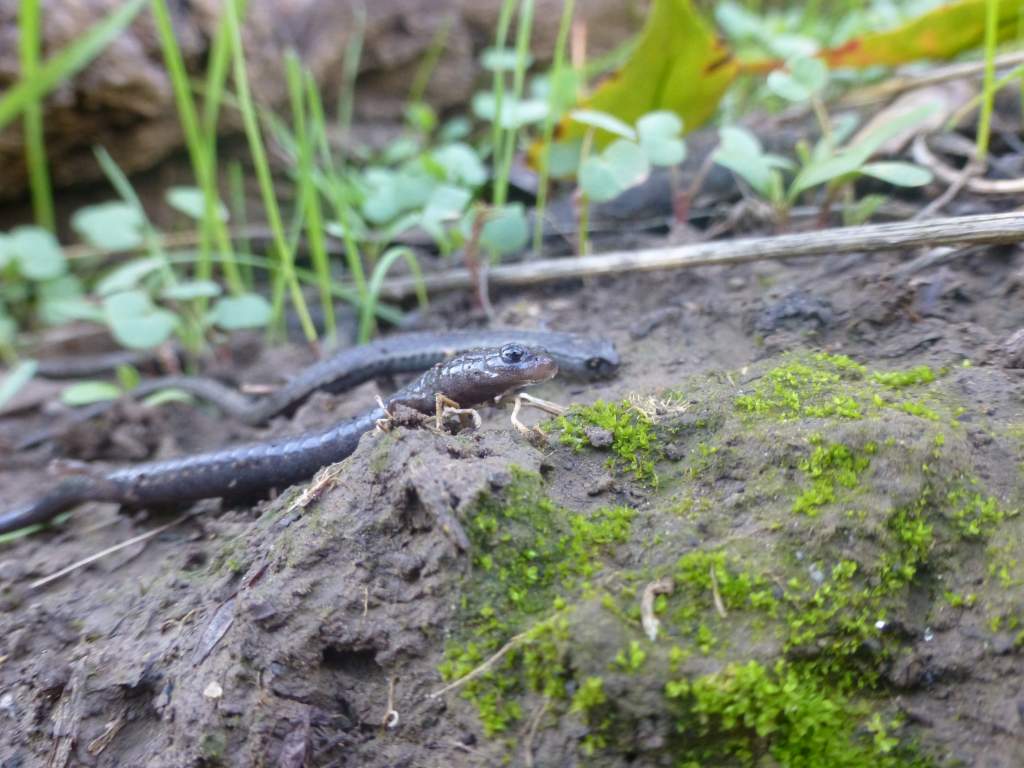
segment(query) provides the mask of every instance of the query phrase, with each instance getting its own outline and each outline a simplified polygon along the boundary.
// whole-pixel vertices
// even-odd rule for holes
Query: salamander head
[[[517,343],[507,343],[487,355],[487,367],[502,377],[515,382],[512,386],[522,386],[546,381],[552,378],[558,373],[559,367],[554,358],[543,349],[532,349]]]
[[[450,398],[464,407],[485,403],[516,389],[548,380],[558,373],[558,365],[552,356],[542,349],[528,347],[518,343],[507,343],[499,347],[486,348],[467,351],[438,366],[433,386]]]

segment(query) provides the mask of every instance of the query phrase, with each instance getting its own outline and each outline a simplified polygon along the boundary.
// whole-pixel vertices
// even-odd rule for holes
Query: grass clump
[[[655,460],[659,453],[658,442],[653,422],[649,417],[635,408],[627,400],[617,404],[598,400],[594,405],[575,408],[567,415],[558,418],[555,427],[561,431],[560,441],[578,451],[593,444],[587,429],[597,428],[611,433],[610,449],[624,466],[629,469],[638,480],[655,485],[658,479],[655,469]]]

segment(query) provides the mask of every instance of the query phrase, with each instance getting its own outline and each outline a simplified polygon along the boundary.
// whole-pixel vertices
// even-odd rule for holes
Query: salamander
[[[558,371],[558,363],[545,351],[510,342],[501,346],[468,351],[434,366],[413,382],[362,415],[318,431],[279,440],[255,443],[192,456],[141,464],[100,474],[76,474],[60,480],[51,490],[36,499],[0,515],[0,534],[50,520],[55,516],[86,501],[118,502],[138,506],[184,502],[228,495],[247,494],[284,487],[311,477],[323,466],[340,461],[354,452],[361,436],[399,404],[424,413],[433,413],[439,393],[463,407],[484,403],[516,389],[551,379]]]
[[[581,379],[607,378],[614,374],[621,362],[613,343],[605,339],[570,333],[507,329],[405,333],[387,337],[366,344],[348,348],[305,369],[275,392],[255,400],[214,379],[194,376],[171,376],[143,381],[128,394],[134,398],[142,397],[164,389],[177,388],[213,404],[228,415],[250,426],[261,426],[277,415],[291,413],[316,391],[342,392],[377,376],[420,371],[465,350],[515,343],[543,349],[557,362],[560,372]],[[16,449],[26,449],[52,438],[70,425],[65,423],[28,434],[16,443]],[[80,423],[100,415],[112,407],[112,401],[76,409],[69,423]]]

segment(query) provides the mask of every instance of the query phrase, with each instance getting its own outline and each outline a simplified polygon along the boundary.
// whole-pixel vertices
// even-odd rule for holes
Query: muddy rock
[[[104,145],[123,169],[130,172],[147,169],[183,145],[171,89],[151,14],[145,7],[133,24],[78,76],[58,87],[45,102],[44,121],[52,179],[59,187],[102,177],[91,150]],[[399,120],[414,75],[431,45],[443,35],[442,53],[426,91],[426,99],[442,110],[468,102],[477,86],[479,51],[491,44],[501,0],[381,0],[366,4],[365,29],[356,100],[357,117],[363,121]],[[283,53],[290,49],[298,51],[330,99],[339,92],[343,58],[357,26],[356,11],[360,4],[312,0],[254,0],[248,4],[244,33],[249,75],[256,97],[266,105],[286,105]],[[220,21],[220,0],[201,0],[190,3],[168,3],[186,67],[194,77],[201,77]],[[43,57],[52,56],[122,4],[114,0],[51,0],[43,3]],[[580,3],[577,13],[588,25],[588,55],[600,54],[622,41],[643,22],[643,8],[613,0]],[[26,176],[20,127],[14,125],[0,132],[0,199],[21,197],[25,189]],[[0,0],[0,92],[19,78],[17,0]],[[551,55],[561,0],[537,2],[534,43],[540,61]],[[228,118],[225,131],[239,127]]]

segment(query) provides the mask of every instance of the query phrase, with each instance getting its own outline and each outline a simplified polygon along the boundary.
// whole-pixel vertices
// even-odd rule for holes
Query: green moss
[[[940,421],[940,416],[936,411],[922,403],[916,402],[905,401],[896,404],[895,407],[904,412],[916,416],[933,421]]]
[[[792,508],[794,512],[815,516],[820,508],[836,500],[839,489],[856,489],[860,476],[870,465],[870,456],[877,451],[877,446],[870,442],[861,452],[857,452],[843,445],[817,445],[808,458],[802,461],[799,465],[811,482],[810,487],[803,491],[795,500]]]
[[[730,664],[720,672],[694,679],[670,681],[665,688],[665,695],[678,707],[680,731],[694,735],[677,764],[687,766],[730,764],[760,765],[769,754],[776,764],[792,768],[864,768],[868,766],[907,766],[911,761],[897,751],[898,741],[888,736],[888,728],[879,715],[868,717],[841,694],[823,685],[819,679],[797,666],[780,660],[771,669],[752,659],[744,664]]]
[[[1005,519],[1006,514],[995,497],[985,495],[973,488],[959,485],[947,493],[947,499],[953,510],[953,521],[960,534],[968,538],[984,538],[991,534]],[[977,480],[967,481],[970,486],[977,486]]]
[[[739,396],[736,400],[737,408],[748,413],[787,419],[809,416],[816,417],[838,416],[855,419],[862,417],[861,405],[853,398],[835,391],[842,382],[863,380],[865,369],[847,357],[820,353],[802,357],[772,369],[754,384],[753,393]]]
[[[904,371],[882,372],[874,372],[871,376],[872,380],[886,387],[893,389],[900,389],[933,382],[937,377],[930,367],[922,365]]]
[[[591,444],[585,431],[589,426],[610,431],[612,438],[611,449],[621,463],[631,471],[638,480],[656,484],[657,478],[654,465],[660,451],[653,424],[647,416],[631,406],[630,402],[612,403],[599,401],[590,406],[573,408],[568,415],[556,419],[556,427],[561,433],[560,441],[578,452]]]
[[[541,477],[513,469],[513,481],[499,494],[482,498],[469,513],[467,529],[478,572],[468,583],[460,605],[458,638],[447,645],[440,671],[445,680],[455,680],[474,670],[515,636],[515,645],[492,670],[464,686],[462,694],[476,705],[485,732],[490,735],[502,732],[522,716],[519,696],[528,690],[556,700],[566,699],[566,683],[572,678],[563,663],[564,650],[569,640],[567,615],[571,601],[603,567],[602,554],[629,538],[634,511],[625,507],[600,508],[588,516],[571,513],[545,497]]]
[[[580,685],[573,696],[570,711],[584,713],[605,703],[607,699],[604,690],[604,679],[596,676],[589,676]]]
[[[821,353],[794,355],[784,364],[771,369],[755,382],[750,393],[739,396],[735,401],[736,408],[744,413],[783,420],[803,418],[835,418],[847,420],[857,420],[891,407],[928,420],[939,420],[940,416],[934,409],[922,402],[889,402],[886,397],[890,390],[899,390],[913,386],[930,384],[936,380],[936,374],[928,366],[919,366],[903,371],[879,372],[868,373],[864,367],[846,357]]]
[[[614,660],[614,665],[624,672],[636,672],[641,668],[646,660],[647,656],[639,641],[635,640],[630,642],[628,649],[620,650]]]

